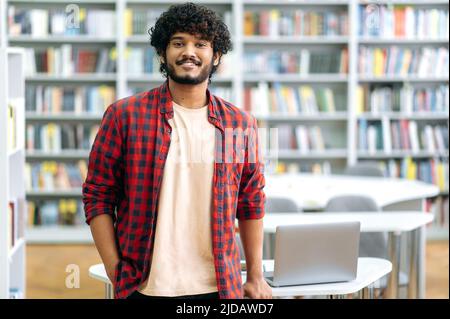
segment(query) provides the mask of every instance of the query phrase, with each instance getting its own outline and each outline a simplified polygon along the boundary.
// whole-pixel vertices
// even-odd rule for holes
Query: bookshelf
[[[370,123],[394,123],[403,120],[416,123],[419,137],[426,125],[448,127],[448,103],[440,109],[432,111],[404,110],[398,107],[378,113],[373,111],[369,99],[364,100],[360,109],[359,87],[365,87],[369,96],[375,88],[388,87],[399,92],[403,88],[420,88],[435,89],[441,86],[448,87],[448,74],[431,73],[418,74],[413,72],[373,74],[361,71],[359,58],[362,48],[387,50],[392,47],[414,51],[424,47],[436,50],[442,47],[448,48],[448,33],[428,35],[421,32],[399,36],[384,28],[382,33],[373,31],[373,21],[369,23],[370,32],[360,32],[367,24],[367,18],[362,15],[363,9],[369,4],[379,10],[394,10],[399,5],[416,10],[424,10],[424,14],[437,15],[432,9],[448,12],[448,1],[402,0],[397,1],[329,0],[204,0],[195,2],[203,4],[217,11],[231,28],[233,49],[224,60],[222,70],[213,77],[212,88],[222,96],[254,114],[262,128],[291,127],[290,137],[293,146],[281,150],[276,154],[269,152],[266,157],[278,156],[279,168],[272,168],[278,172],[293,171],[331,173],[339,174],[348,166],[361,161],[376,160],[388,175],[396,175],[388,170],[396,163],[399,172],[403,162],[439,161],[448,164],[448,149],[436,152],[421,148],[417,151],[406,149],[393,149],[388,152],[382,149],[372,152],[359,148],[360,134],[357,127],[362,119]],[[115,99],[158,86],[163,80],[151,52],[145,51],[149,46],[148,25],[169,5],[186,1],[138,0],[75,0],[70,2],[88,10],[108,10],[117,22],[116,30],[124,30],[101,36],[91,36],[98,31],[90,30],[76,34],[8,34],[8,44],[39,50],[43,48],[58,48],[69,44],[71,49],[112,50],[115,64],[113,72],[75,73],[63,74],[35,72],[26,76],[27,87],[56,92],[58,87],[93,87],[99,89],[104,86],[114,89]],[[26,125],[42,126],[52,123],[68,127],[96,127],[102,118],[101,112],[53,112],[26,108]],[[78,242],[91,239],[82,221],[82,211],[77,207],[77,222],[69,236],[52,235],[69,232],[71,225],[30,227],[27,234],[30,242]],[[38,148],[26,151],[27,164],[50,162],[73,164],[88,158],[89,148],[73,149],[63,147],[57,151],[47,152]],[[62,199],[81,201],[81,190],[77,189],[48,189],[27,191],[27,198],[36,202],[55,201]],[[277,72],[248,69],[251,59],[299,59],[295,67]],[[67,1],[8,0],[8,8],[45,10],[64,9]],[[252,104],[258,105],[258,96],[280,93],[283,97],[276,103],[265,103],[269,111],[252,109]],[[300,94],[301,89],[313,93],[317,108],[305,110],[291,100],[293,96],[310,99],[310,93]],[[447,228],[436,225],[437,238],[448,238],[448,222],[444,222]],[[288,18],[296,15],[300,19],[309,20],[312,28],[290,22]],[[436,202],[448,200],[448,176],[446,184]],[[315,143],[305,145],[298,136],[305,133]],[[338,63],[342,67],[333,69],[319,68],[322,63],[331,67]],[[338,62],[331,58],[345,56]],[[330,91],[334,105],[331,112]],[[322,24],[317,21],[327,21],[327,28]],[[84,99],[87,93],[79,93]]]
[[[0,189],[0,298],[25,298],[25,256],[26,243],[25,239],[26,207],[24,176],[25,153],[24,146],[24,79],[23,72],[24,58],[22,49],[0,47],[0,75],[1,79],[0,94],[0,177],[2,181]]]
[[[435,222],[428,232],[428,238],[448,240],[448,142],[448,73],[440,70],[448,70],[448,2],[440,1],[413,1],[360,1],[359,13],[360,19],[367,22],[371,13],[367,11],[368,6],[375,4],[376,11],[380,13],[380,18],[377,22],[379,28],[372,28],[373,20],[365,24],[359,24],[358,33],[358,49],[360,53],[374,56],[372,68],[359,64],[357,83],[358,88],[364,87],[368,93],[362,107],[360,102],[356,101],[358,126],[362,123],[370,123],[374,126],[381,124],[381,137],[376,137],[377,143],[381,142],[383,150],[369,152],[359,149],[356,154],[356,161],[375,160],[379,162],[386,175],[414,179],[419,179],[437,184],[442,192],[430,207],[431,212],[435,214]],[[394,66],[395,58],[410,59],[410,64],[402,67]],[[390,105],[391,109],[383,110],[381,115],[377,108],[380,100]],[[447,61],[443,63],[438,53],[446,49]],[[393,59],[389,61],[382,56],[386,52]],[[446,91],[441,95],[440,87],[446,87]],[[356,133],[357,138],[361,138],[361,133]],[[438,147],[440,139],[444,145]]]

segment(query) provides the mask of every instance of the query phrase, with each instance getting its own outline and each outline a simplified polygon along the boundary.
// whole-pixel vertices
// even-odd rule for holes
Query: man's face
[[[212,44],[206,40],[204,40],[197,36],[186,33],[176,32],[171,38],[166,50],[166,55],[165,59],[166,65],[166,70],[169,77],[174,81],[180,84],[189,84],[194,85],[202,83],[208,79],[214,65],[217,65],[219,60],[218,55],[214,56],[213,51]]]

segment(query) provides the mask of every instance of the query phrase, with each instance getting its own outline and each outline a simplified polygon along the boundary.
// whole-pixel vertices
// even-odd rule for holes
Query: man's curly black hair
[[[194,35],[198,35],[203,39],[211,42],[214,54],[219,53],[221,57],[233,48],[232,46],[230,33],[226,25],[214,11],[207,8],[207,7],[188,2],[188,3],[170,6],[168,10],[161,14],[154,26],[147,31],[150,35],[150,43],[155,49],[158,55],[165,58],[166,49],[174,33],[181,32],[188,33]],[[166,62],[160,64],[160,71],[167,79]],[[217,66],[213,66],[212,71],[209,77],[209,82],[212,74],[216,71],[220,61]]]

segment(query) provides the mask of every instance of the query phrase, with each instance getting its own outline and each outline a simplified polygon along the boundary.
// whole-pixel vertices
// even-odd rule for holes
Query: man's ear
[[[221,54],[218,52],[214,54],[214,59],[213,64],[214,66],[218,66],[219,62],[220,62]]]

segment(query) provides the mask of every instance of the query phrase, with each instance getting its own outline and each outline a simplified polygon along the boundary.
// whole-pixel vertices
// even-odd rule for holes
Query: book
[[[81,200],[71,199],[60,199],[58,200],[44,200],[28,201],[27,205],[28,209],[28,227],[32,227],[45,225],[49,226],[60,225],[72,226],[77,225],[82,225],[84,222],[84,206]]]
[[[8,133],[7,140],[7,148],[9,151],[14,150],[17,146],[17,122],[16,109],[13,105],[9,103],[7,106],[7,135]]]
[[[115,72],[116,68],[115,48],[91,48],[75,47],[70,44],[64,44],[59,47],[54,47],[42,48],[38,47],[34,48],[25,48],[26,56],[31,57],[30,61],[33,65],[26,68],[27,76],[35,75],[35,73],[42,73],[66,76],[82,73],[111,73]]]
[[[323,87],[316,88],[306,85],[295,86],[289,85],[283,85],[277,82],[270,83],[261,81],[254,87],[244,87],[244,109],[250,111],[253,115],[266,116],[274,114],[289,114],[293,115],[306,114],[318,114],[319,112],[332,113],[346,108],[346,100],[345,91],[339,88]]]
[[[335,74],[346,74],[348,71],[348,53],[346,48],[339,50],[334,49],[328,52],[318,51],[312,51],[304,49],[299,51],[259,50],[257,51],[249,50],[244,53],[243,73],[254,74],[297,74],[301,75],[312,74],[330,73]]]
[[[27,188],[27,190],[44,191],[69,190],[81,188],[84,181],[87,175],[87,164],[85,160],[81,160],[70,163],[59,163],[55,161],[47,161],[26,163],[25,177]]]
[[[94,8],[78,8],[78,13],[71,10],[66,11],[58,8],[41,9],[33,8],[24,8],[9,4],[7,13],[8,19],[9,35],[15,36],[28,34],[34,37],[46,37],[50,35],[62,35],[66,36],[83,35],[99,38],[110,38],[115,37],[116,31],[116,14],[114,10],[109,10]]]
[[[373,11],[373,5],[360,4],[358,12],[359,14],[359,35],[365,37],[373,37],[390,38],[394,37],[401,38],[416,38],[420,39],[427,38],[439,38],[448,39],[449,35],[448,30],[448,8],[425,8],[421,6],[403,5],[391,5],[377,4],[377,9]]]
[[[435,47],[409,48],[402,48],[394,46],[383,48],[360,46],[358,58],[358,70],[361,75],[380,77],[378,76],[405,76],[412,75],[422,77],[444,77],[448,76],[446,70],[448,70],[448,48],[444,47],[434,48]]]
[[[316,11],[297,9],[290,11],[275,9],[264,9],[259,11],[249,10],[245,10],[243,23],[244,31],[244,35],[249,36],[256,36],[278,37],[287,36],[325,36],[348,35],[348,18],[347,11],[333,11],[329,10],[321,11]]]
[[[84,114],[96,114],[101,115],[109,105],[113,103],[116,99],[115,88],[107,85],[93,86],[88,85],[84,86],[56,86],[38,85],[30,84],[25,87],[26,95],[26,112],[35,112],[41,114],[52,114],[71,113],[79,115]]]
[[[27,151],[33,151],[38,150],[51,153],[57,153],[66,150],[89,150],[92,145],[99,128],[98,124],[94,125],[74,124],[58,124],[51,122],[47,124],[27,124],[26,135],[26,147]]]

